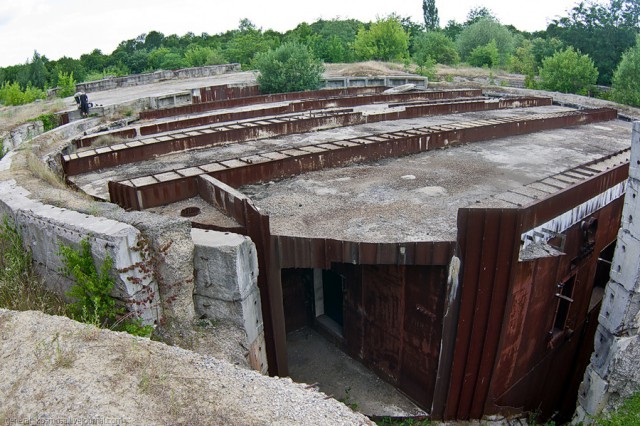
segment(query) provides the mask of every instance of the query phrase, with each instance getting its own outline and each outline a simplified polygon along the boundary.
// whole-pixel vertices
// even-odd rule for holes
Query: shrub
[[[114,300],[110,295],[115,283],[109,273],[114,264],[111,257],[107,256],[99,271],[96,267],[91,252],[91,246],[87,240],[81,240],[79,251],[69,246],[61,245],[59,253],[64,264],[63,273],[73,278],[76,283],[67,294],[75,300],[71,307],[71,311],[74,319],[84,322],[97,323],[114,321],[119,311]]]
[[[582,55],[570,47],[563,51],[557,52],[553,56],[543,60],[543,65],[540,71],[540,87],[547,90],[556,91],[566,93],[587,94],[590,88],[596,83],[598,76],[598,71],[595,67],[592,60],[586,55]]]
[[[60,125],[60,116],[53,113],[43,114],[33,119],[28,121],[42,121],[44,129],[45,132],[54,129]]]
[[[26,89],[22,90],[17,82],[10,83],[6,81],[0,88],[0,102],[6,105],[21,105],[33,102],[37,99],[43,99],[47,96],[45,91],[28,85]]]
[[[408,57],[409,37],[405,31],[398,17],[392,15],[384,19],[380,19],[373,23],[369,29],[361,27],[356,36],[354,44],[355,51],[358,58],[363,60],[402,61]]]
[[[640,107],[640,83],[639,79],[640,73],[640,36],[637,36],[636,46],[630,49],[623,54],[622,59],[614,74],[612,88],[611,96],[614,101],[638,107]]]
[[[72,96],[75,92],[76,82],[73,76],[73,71],[69,74],[62,72],[58,72],[58,87],[57,96],[61,98]]]
[[[306,46],[294,42],[286,43],[275,49],[258,54],[253,64],[260,73],[257,79],[262,93],[277,93],[318,89],[320,83],[323,66],[320,61],[314,58]]]
[[[115,280],[109,275],[113,265],[113,260],[108,254],[99,270],[95,266],[90,243],[86,240],[81,240],[79,251],[69,246],[61,245],[59,253],[63,262],[62,272],[74,279],[75,283],[67,294],[75,300],[71,305],[71,317],[76,320],[100,326],[106,326],[118,331],[124,331],[130,334],[146,337],[153,331],[153,327],[143,325],[141,320],[131,313],[125,314],[123,308],[117,306],[116,300],[110,295],[115,285]]]
[[[453,65],[459,62],[459,56],[453,41],[443,33],[438,31],[429,31],[418,37],[414,42],[414,59],[418,65],[426,60],[426,56],[431,57],[437,63]]]
[[[214,65],[226,63],[226,61],[220,50],[215,50],[212,48],[195,45],[188,48],[184,55],[186,64],[190,67],[199,67],[209,65]]]
[[[463,60],[468,61],[474,49],[480,46],[486,46],[492,41],[494,41],[499,55],[499,63],[506,64],[510,55],[515,47],[514,38],[510,30],[498,22],[490,18],[481,18],[476,22],[464,29],[460,34],[457,40],[458,50]]]
[[[498,65],[499,59],[499,53],[496,44],[495,40],[493,40],[484,46],[479,46],[474,49],[469,56],[468,60],[470,65],[478,67],[486,66],[491,67]]]

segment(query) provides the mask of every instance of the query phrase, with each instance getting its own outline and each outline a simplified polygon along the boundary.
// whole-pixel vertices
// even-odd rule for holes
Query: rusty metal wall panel
[[[404,293],[405,287],[404,268],[396,266],[383,266],[373,265],[362,269],[362,292],[364,313],[364,335],[362,351],[364,362],[372,368],[385,376],[387,380],[396,385],[399,379],[401,366],[401,348],[403,339],[404,323]]]
[[[441,125],[426,129],[421,129],[421,133],[430,133],[426,135],[406,136],[407,132],[402,132],[356,138],[353,142],[333,142],[333,146],[346,145],[341,148],[301,155],[291,156],[282,159],[232,168],[210,173],[210,175],[234,187],[286,177],[327,167],[336,167],[353,163],[411,154],[451,144],[489,139],[510,134],[521,134],[525,132],[589,122],[593,119],[591,111],[538,116],[524,119],[484,120],[493,124],[465,128],[458,130],[444,130]],[[95,162],[117,160],[115,153],[105,153],[103,157],[93,157],[86,160],[69,156],[63,158],[63,167],[68,176],[78,172],[78,167],[96,167]],[[171,181],[166,180],[152,185],[164,187],[172,185]],[[607,111],[603,114],[597,110],[592,113],[596,116],[607,116]],[[296,151],[302,152],[303,146]],[[145,200],[144,205],[149,205]]]
[[[285,114],[290,112],[287,106],[276,107],[235,112],[212,114],[209,115],[157,123],[139,127],[140,135],[145,136],[157,133],[180,130],[198,126],[203,126],[209,124],[228,122],[248,119],[270,115],[278,115]]]
[[[442,338],[442,321],[446,291],[447,269],[445,265],[438,267],[407,267],[405,277],[405,290],[404,331],[399,387],[422,407],[431,407],[433,397],[440,354],[440,346]]]
[[[616,184],[626,180],[628,177],[628,171],[629,165],[627,163],[615,167],[577,184],[560,191],[551,197],[546,198],[535,204],[527,208],[523,216],[523,228],[530,229],[551,219],[557,216],[566,210],[566,206],[576,206],[596,196]]]
[[[383,87],[364,87],[360,88],[352,88],[321,90],[267,95],[252,96],[207,102],[156,110],[142,111],[140,114],[141,119],[157,119],[180,115],[199,113],[218,109],[239,107],[274,102],[292,101],[311,98],[338,96],[351,96],[369,93],[378,93],[386,89]]]
[[[573,264],[580,248],[581,232],[578,224],[566,231],[565,256],[518,263],[520,234],[530,226],[535,226],[575,206],[614,185],[625,175],[618,170],[612,169],[528,207],[508,210],[486,209],[460,209],[458,219],[459,251],[462,262],[462,289],[455,347],[449,379],[447,401],[439,400],[432,413],[436,417],[461,420],[495,414],[509,415],[512,411],[507,407],[519,407],[514,411],[533,410],[544,406],[547,414],[557,410],[569,387],[577,386],[572,377],[582,377],[573,373],[575,359],[581,350],[590,350],[586,343],[576,346],[568,338],[548,340],[548,330],[552,330],[556,303],[556,284],[570,273],[577,273],[583,288],[578,292],[574,289],[574,300],[567,321],[567,327],[583,332],[586,328],[585,320],[598,251],[577,266]],[[593,215],[603,219],[603,230],[598,233],[596,246],[599,251],[615,238],[619,223],[613,216],[621,214],[619,198]]]
[[[491,306],[486,314],[486,328],[487,332],[484,338],[482,355],[478,369],[476,384],[469,416],[471,418],[481,418],[484,412],[484,408],[489,390],[490,381],[493,375],[500,337],[500,333],[494,331],[501,329],[512,271],[511,264],[516,261],[519,238],[513,238],[519,230],[518,218],[520,217],[519,212],[512,210],[503,210],[501,215],[499,224],[494,224],[500,231],[495,239],[496,249],[495,256],[482,254],[482,266],[486,271],[490,266],[494,267],[491,300]],[[481,287],[489,287],[490,284],[486,282],[486,277],[483,273]]]
[[[364,116],[360,113],[332,112],[322,116],[309,118],[297,117],[288,121],[260,125],[243,123],[243,128],[205,133],[195,136],[169,136],[171,140],[154,140],[150,143],[138,144],[126,144],[124,148],[116,150],[109,149],[105,152],[94,152],[90,155],[77,156],[67,155],[62,158],[64,172],[69,176],[109,167],[146,160],[157,156],[196,148],[209,147],[228,142],[238,142],[258,138],[262,134],[267,133],[273,136],[304,132],[329,125],[338,127],[371,122],[395,120],[435,113],[447,113],[456,112],[456,104],[438,104],[437,110],[421,107],[393,113]],[[439,132],[433,134],[432,147],[439,148],[462,141],[470,142],[526,133],[592,121],[593,117],[606,117],[600,110],[588,112],[586,118],[580,114],[563,115],[541,119],[521,120],[516,122],[498,123],[494,120],[485,120],[493,124],[466,129]],[[394,154],[397,156],[420,152],[419,139],[413,138],[396,138],[392,143]],[[499,103],[469,102],[465,111],[492,108],[497,108]]]
[[[498,339],[487,337],[488,333],[498,333],[498,330],[488,330],[489,326],[501,325],[503,318],[505,291],[509,286],[512,263],[514,259],[514,248],[519,242],[519,234],[516,227],[518,210],[486,209],[460,209],[458,213],[458,239],[462,268],[460,305],[455,347],[449,383],[449,390],[443,418],[452,419],[468,419],[472,408],[477,409],[474,403],[484,409],[484,401],[488,391],[484,383],[479,383],[478,379],[487,380],[491,379],[491,370],[497,349]],[[442,407],[438,407],[438,411],[442,412]]]

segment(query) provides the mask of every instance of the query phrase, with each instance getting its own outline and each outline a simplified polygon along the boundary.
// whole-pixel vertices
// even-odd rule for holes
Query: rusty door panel
[[[362,275],[363,285],[364,329],[363,356],[365,362],[384,375],[388,381],[397,384],[399,377],[401,357],[401,348],[404,332],[404,319],[402,314],[404,310],[404,268],[396,266],[372,266],[363,267]]]
[[[424,407],[430,407],[432,402],[439,360],[442,335],[442,321],[446,291],[447,267],[406,267],[405,280],[404,338],[402,344],[402,367],[400,371],[399,386],[405,393]]]

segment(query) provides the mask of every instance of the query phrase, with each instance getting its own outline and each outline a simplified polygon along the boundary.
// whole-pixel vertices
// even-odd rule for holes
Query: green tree
[[[320,83],[323,66],[321,62],[316,59],[305,45],[294,43],[285,43],[277,48],[258,54],[254,62],[254,66],[260,73],[257,79],[262,93],[276,93],[309,90],[317,89]]]
[[[507,28],[491,18],[481,18],[467,27],[460,33],[457,40],[458,50],[463,60],[469,60],[470,55],[477,47],[486,46],[492,41],[494,41],[499,54],[499,64],[506,64],[510,56],[514,49],[515,43],[513,35]]]
[[[542,60],[547,57],[553,56],[558,51],[564,50],[565,46],[563,42],[560,39],[552,37],[548,38],[544,38],[536,37],[531,42],[531,53],[534,58],[536,72],[542,65]]]
[[[468,59],[470,65],[478,67],[489,66],[487,67],[491,68],[497,65],[499,60],[499,53],[496,44],[495,40],[491,40],[487,45],[483,46],[477,46],[470,54]]]
[[[48,80],[48,71],[46,67],[47,58],[41,55],[35,50],[32,58],[27,63],[28,72],[26,76],[26,81],[21,82],[21,86],[25,87],[29,85],[40,89],[44,89]]]
[[[439,15],[438,10],[435,4],[435,0],[423,0],[422,4],[423,14],[425,25],[426,30],[430,31],[438,29],[440,24],[439,19]]]
[[[258,53],[265,52],[276,45],[277,41],[265,36],[261,30],[257,29],[253,23],[247,19],[242,19],[238,29],[233,31],[230,39],[226,45],[224,54],[230,61],[240,63],[245,69],[249,66],[254,58]]]
[[[596,83],[598,76],[598,71],[594,65],[593,61],[586,55],[582,55],[571,47],[559,52],[558,52],[551,57],[544,59],[542,67],[540,71],[541,88],[548,90],[566,93],[587,94],[591,87]]]
[[[621,61],[613,76],[612,92],[611,95],[614,101],[638,107],[640,107],[640,34],[636,39],[636,45],[624,53]]]
[[[636,0],[611,0],[607,3],[592,0],[588,0],[580,3],[569,12],[569,16],[554,21],[547,27],[547,35],[561,40],[565,43],[590,56],[600,73],[598,83],[603,84],[610,84],[615,70],[624,52],[633,46],[640,27],[639,15],[640,11],[640,3]]]
[[[355,58],[354,42],[359,28],[363,26],[362,22],[355,20],[324,20],[320,19],[309,26],[318,37],[313,48],[314,55],[318,58],[326,62],[338,63],[339,62],[353,62]]]
[[[192,45],[187,50],[184,55],[187,66],[192,67],[199,67],[207,65],[213,65],[225,63],[226,61],[219,49],[215,49],[208,47],[196,45]]]
[[[75,93],[76,83],[72,72],[69,74],[62,72],[60,72],[58,76],[58,86],[59,88],[57,92],[57,96],[61,98],[71,96]]]
[[[99,49],[95,49],[90,53],[81,55],[80,60],[85,70],[90,73],[102,72],[107,66],[109,58],[108,55],[104,55]]]
[[[386,18],[377,20],[368,30],[363,27],[359,30],[355,40],[354,46],[357,58],[364,60],[401,61],[408,57],[409,37],[403,28],[398,17],[393,15]]]
[[[436,62],[442,64],[452,65],[459,62],[459,56],[456,49],[455,43],[441,31],[430,31],[420,35],[414,42],[414,60],[419,64],[425,61],[426,57],[430,57]]]
[[[510,60],[510,70],[515,73],[522,74],[532,77],[536,74],[536,66],[535,57],[532,51],[532,42],[525,39],[521,43],[516,49]]]

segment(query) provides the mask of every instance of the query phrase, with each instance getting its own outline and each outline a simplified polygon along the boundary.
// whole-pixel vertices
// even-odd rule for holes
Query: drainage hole
[[[180,215],[183,217],[194,217],[200,214],[201,211],[199,207],[188,207],[181,210]]]

